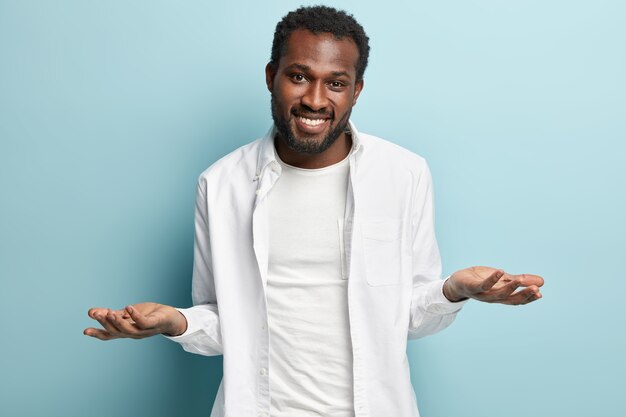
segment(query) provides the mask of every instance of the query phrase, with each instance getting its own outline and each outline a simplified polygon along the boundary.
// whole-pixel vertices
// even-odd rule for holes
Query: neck
[[[350,134],[344,132],[338,137],[328,149],[318,154],[299,153],[289,148],[286,144],[284,140],[277,136],[274,141],[276,150],[279,157],[282,161],[289,165],[305,169],[317,169],[326,167],[337,163],[346,158],[349,153],[352,146],[352,139]]]

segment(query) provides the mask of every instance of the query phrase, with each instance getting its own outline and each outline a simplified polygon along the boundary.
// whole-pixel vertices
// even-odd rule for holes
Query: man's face
[[[363,86],[362,80],[356,81],[356,66],[359,55],[357,47],[351,39],[345,38],[338,40],[330,33],[315,34],[307,30],[296,30],[289,37],[284,54],[281,58],[277,68],[267,65],[266,70],[266,81],[272,97],[272,116],[278,131],[279,139],[284,141],[291,150],[299,153],[318,154],[329,148],[345,131],[351,111]]]

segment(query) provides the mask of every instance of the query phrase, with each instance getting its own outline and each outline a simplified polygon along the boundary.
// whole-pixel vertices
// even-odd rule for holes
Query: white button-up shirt
[[[353,147],[349,160],[350,172],[343,235],[345,269],[348,280],[348,309],[353,358],[354,410],[356,417],[418,417],[406,353],[407,339],[430,335],[448,326],[464,303],[450,303],[443,295],[440,258],[434,232],[431,178],[425,159],[392,143],[361,133],[350,123]],[[281,167],[276,159],[273,128],[266,136],[232,152],[212,165],[199,178],[195,215],[195,239],[192,295],[194,307],[180,310],[187,318],[188,328],[183,335],[170,338],[192,353],[224,356],[224,375],[210,417],[236,417],[271,416],[269,381],[272,365],[269,361],[270,340],[268,331],[266,289],[268,262],[268,213],[267,195],[281,174]]]

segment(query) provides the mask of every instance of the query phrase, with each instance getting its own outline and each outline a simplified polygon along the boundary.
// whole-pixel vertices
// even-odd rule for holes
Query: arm
[[[89,328],[83,334],[103,340],[109,340],[119,338],[131,338],[138,339],[161,334],[181,344],[184,349],[190,352],[206,355],[217,355],[222,354],[221,332],[212,269],[210,239],[208,225],[208,211],[205,186],[201,179],[198,185],[196,197],[194,255],[192,294],[193,307],[186,309],[178,309],[165,305],[153,303],[141,303],[115,311],[104,308],[90,308],[88,315],[100,323],[104,329]]]
[[[210,234],[208,216],[208,207],[206,191],[206,181],[201,177],[199,181],[196,195],[195,222],[194,256],[192,286],[192,295],[193,307],[185,309],[177,309],[180,313],[184,315],[188,324],[186,331],[182,335],[173,337],[167,336],[172,340],[178,342],[188,352],[209,356],[222,354],[222,342],[218,307],[214,280]]]
[[[470,299],[486,302],[513,305],[523,305],[542,298],[540,288],[545,283],[542,277],[529,274],[513,275],[492,267],[476,266],[457,271],[444,281],[438,279],[441,272],[440,259],[434,231],[433,203],[430,174],[427,168],[418,182],[413,217],[413,287],[409,331],[409,338],[417,338],[435,333],[450,325],[465,302]]]
[[[441,280],[441,262],[434,229],[434,210],[431,175],[426,166],[415,187],[412,214],[412,289],[408,337],[412,339],[426,336],[444,329],[452,323],[457,313],[463,306],[464,302],[453,303],[444,296],[443,289],[444,281]]]

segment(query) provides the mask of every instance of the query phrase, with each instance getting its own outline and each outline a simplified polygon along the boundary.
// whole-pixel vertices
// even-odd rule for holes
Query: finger
[[[159,333],[153,329],[140,329],[136,324],[130,317],[127,319],[120,318],[117,314],[114,319],[115,321],[115,326],[119,329],[120,333],[120,337],[124,337],[128,338],[139,339],[152,336]]]
[[[497,298],[504,299],[508,297],[512,294],[521,286],[522,286],[522,283],[520,279],[512,279],[512,280],[508,282],[499,289],[497,291],[497,295],[496,293]]]
[[[88,310],[88,316],[94,320],[98,320],[98,318],[106,317],[106,316],[110,311],[114,311],[117,314],[122,314],[126,312],[123,310],[112,310],[108,308],[92,308]]]
[[[534,286],[530,286],[513,294],[506,299],[501,301],[504,304],[515,305],[519,305],[526,304],[537,299],[541,298],[541,294],[538,287]]]
[[[528,298],[518,305],[527,304],[531,302],[539,300],[541,297],[542,299],[542,294],[539,292],[537,292],[528,297]]]
[[[100,329],[92,328],[88,328],[83,331],[84,335],[106,341],[107,340],[111,340],[117,338],[117,337],[104,330]]]
[[[95,314],[95,319],[101,324],[104,329],[105,330],[113,335],[117,334],[119,332],[115,326],[107,319],[108,315],[111,310],[107,309],[107,313],[103,314],[99,312]]]
[[[545,280],[541,276],[529,274],[521,274],[517,275],[511,275],[512,279],[521,281],[521,286],[528,287],[533,285],[539,287],[543,286]]]
[[[130,320],[125,320],[119,312],[110,312],[107,316],[107,321],[120,333],[119,337],[133,337],[138,330]]]
[[[533,292],[528,295],[529,296],[524,299],[523,299],[515,304],[516,305],[524,305],[537,300],[541,298],[541,294],[538,290],[537,292]]]
[[[148,318],[142,314],[136,309],[132,306],[127,306],[125,310],[130,316],[135,323],[138,328],[142,330],[150,329],[156,327],[156,320]]]
[[[480,286],[480,290],[483,292],[490,290],[504,275],[505,274],[503,270],[495,270],[495,271],[491,273],[488,277],[483,280]]]
[[[504,284],[500,287],[496,289],[492,288],[488,291],[478,294],[476,294],[475,298],[481,301],[496,303],[506,301],[521,285],[520,280],[513,280]],[[502,284],[503,279],[499,280]]]
[[[97,318],[97,316],[102,316],[106,315],[109,309],[105,308],[92,308],[88,310],[88,316],[93,319],[96,320]]]

